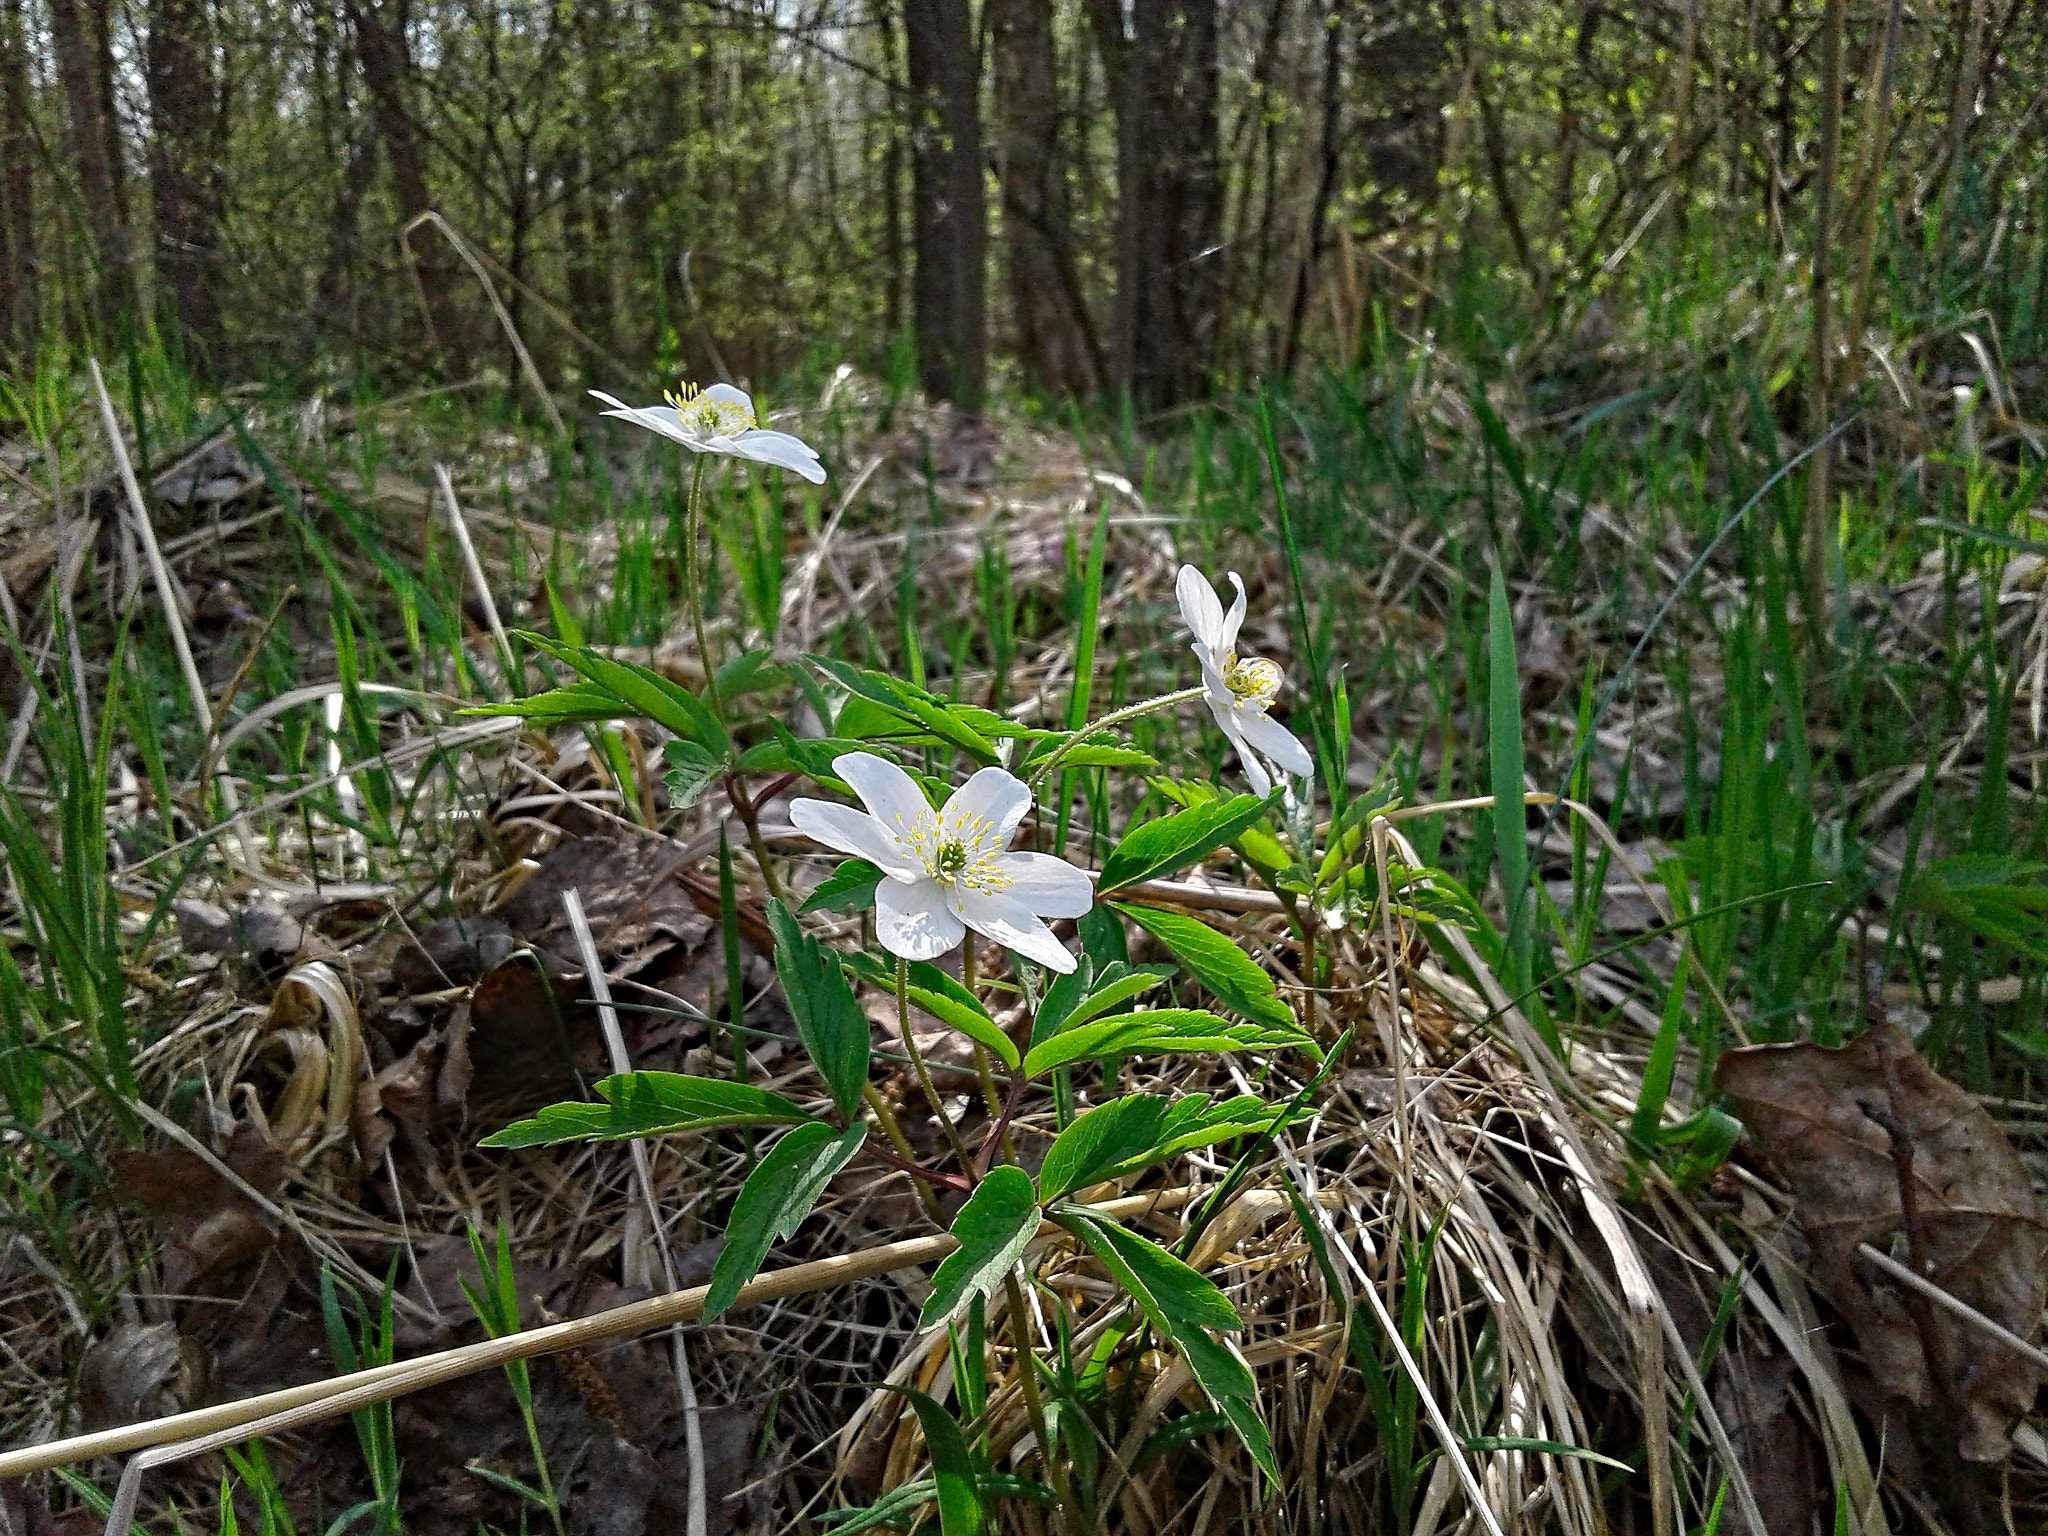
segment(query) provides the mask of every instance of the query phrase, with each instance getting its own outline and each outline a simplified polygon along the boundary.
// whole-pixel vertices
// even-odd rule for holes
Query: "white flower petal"
[[[1047,926],[1021,902],[1004,895],[987,895],[955,887],[949,901],[954,913],[968,926],[999,943],[1058,972],[1067,974],[1076,968],[1075,958],[1062,946]]]
[[[922,873],[920,866],[909,856],[894,836],[874,817],[847,806],[804,797],[790,803],[790,820],[799,832],[829,848],[869,860],[897,879],[908,879]]]
[[[752,399],[746,392],[729,383],[719,382],[705,387],[698,398],[739,405],[751,418],[754,412]]]
[[[1075,917],[1083,916],[1093,906],[1093,884],[1083,870],[1053,855],[1029,852],[1000,855],[995,864],[1012,882],[1002,893],[1041,917]]]
[[[1196,641],[1213,651],[1222,651],[1220,643],[1224,620],[1222,607],[1211,585],[1193,565],[1181,566],[1176,578],[1176,593],[1181,615]]]
[[[757,462],[788,469],[814,484],[823,483],[827,477],[815,451],[793,435],[773,431],[758,430],[741,433],[723,451]]]
[[[1313,758],[1299,739],[1264,712],[1247,710],[1241,713],[1238,722],[1244,737],[1254,749],[1286,773],[1301,777],[1311,776],[1315,770]]]
[[[902,768],[868,752],[845,753],[833,761],[833,772],[851,786],[884,830],[899,836],[909,836],[919,824],[934,814],[919,787]]]
[[[593,395],[615,407],[600,414],[605,416],[619,418],[693,448],[698,446],[697,438],[681,425],[673,408],[665,406],[645,407],[631,407],[600,391],[590,391]]]
[[[891,953],[910,960],[927,961],[937,959],[958,945],[966,930],[960,918],[950,909],[945,889],[928,878],[912,882],[886,881],[877,887],[875,915],[877,940]]]
[[[941,820],[949,828],[957,827],[968,818],[979,817],[989,823],[979,840],[983,846],[1005,847],[1032,803],[1032,791],[1018,778],[1000,767],[985,767],[975,773],[949,797],[941,814]]]
[[[1227,577],[1236,589],[1235,601],[1223,620],[1219,642],[1215,648],[1219,654],[1228,657],[1234,654],[1239,633],[1247,608],[1247,596],[1241,577],[1236,571],[1230,571]]]
[[[1237,751],[1244,771],[1254,792],[1262,797],[1271,791],[1272,780],[1264,765],[1252,749],[1239,722],[1236,711],[1232,709],[1220,708],[1212,695],[1205,698],[1219,727]]]

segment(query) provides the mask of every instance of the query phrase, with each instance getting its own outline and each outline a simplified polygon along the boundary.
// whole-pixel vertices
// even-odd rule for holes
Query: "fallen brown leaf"
[[[1909,1132],[1915,1151],[1912,1176],[1930,1259],[1929,1279],[2026,1340],[2037,1336],[2048,1287],[2043,1265],[2048,1233],[2028,1172],[2007,1138],[1973,1099],[1931,1069],[1902,1030],[1878,1024],[1841,1049],[1805,1044],[1740,1048],[1723,1056],[1715,1077],[1793,1191],[1798,1219],[1812,1248],[1814,1280],[1854,1329],[1872,1375],[1894,1396],[1926,1410],[1938,1400],[1919,1332],[1898,1288],[1856,1257],[1859,1243],[1884,1249],[1903,1233],[1901,1195],[1889,1136],[1864,1108],[1893,1116]],[[1956,1430],[1958,1450],[1969,1461],[1999,1461],[2007,1455],[2009,1427],[2032,1406],[2042,1374],[2035,1366],[1943,1309],[1933,1316],[1941,1353],[1959,1369],[1947,1385],[1965,1412]]]

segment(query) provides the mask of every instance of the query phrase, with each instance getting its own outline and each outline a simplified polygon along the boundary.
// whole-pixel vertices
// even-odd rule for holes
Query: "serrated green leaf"
[[[1208,1095],[1190,1095],[1174,1101],[1162,1095],[1131,1094],[1092,1109],[1059,1134],[1046,1156],[1039,1173],[1040,1198],[1048,1203],[1075,1190],[1099,1183],[1185,1150],[1268,1128],[1281,1112],[1253,1096],[1240,1096],[1211,1106]]]
[[[925,962],[913,962],[909,967],[908,999],[916,1006],[995,1053],[1008,1069],[1016,1069],[1021,1061],[1016,1047],[970,990],[938,968]],[[895,987],[894,967],[864,953],[852,952],[839,955],[842,965],[893,994]]]
[[[1030,1045],[1035,1046],[1063,1026],[1068,1018],[1093,989],[1095,969],[1092,959],[1083,953],[1073,971],[1055,976],[1045,991],[1034,1016]]]
[[[793,1234],[812,1209],[828,1182],[850,1161],[865,1140],[866,1126],[858,1122],[836,1136],[829,1127],[816,1122],[793,1129],[777,1141],[745,1181],[728,1221],[726,1243],[714,1267],[701,1320],[708,1323],[730,1307],[747,1281],[754,1277],[773,1242]]]
[[[1001,760],[992,743],[962,717],[963,712],[911,685],[831,657],[811,655],[805,659],[857,697],[865,699],[975,759],[983,767]]]
[[[479,1142],[485,1148],[520,1148],[576,1140],[612,1140],[736,1126],[816,1123],[815,1118],[784,1096],[743,1084],[663,1072],[640,1072],[612,1075],[594,1085],[602,1103],[563,1102],[540,1109],[532,1119],[516,1122]]]
[[[718,667],[716,677],[720,698],[728,700],[779,686],[788,680],[787,669],[773,662],[773,652],[765,649],[755,649],[730,658]]]
[[[1226,844],[1261,818],[1275,798],[1243,795],[1224,801],[1198,805],[1144,823],[1128,831],[1104,862],[1098,889],[1102,893],[1179,870]]]
[[[1032,1078],[1063,1064],[1110,1055],[1151,1055],[1234,1050],[1242,1043],[1233,1031],[1245,1029],[1207,1010],[1166,1009],[1114,1016],[1062,1030],[1032,1048],[1023,1062],[1024,1075]]]
[[[1040,1227],[1038,1208],[1030,1176],[1019,1168],[1006,1165],[991,1169],[957,1214],[950,1229],[962,1245],[944,1260],[932,1277],[933,1289],[920,1314],[919,1329],[927,1329],[953,1316],[972,1296],[989,1297],[1006,1277]]]
[[[459,713],[466,716],[512,716],[548,724],[608,721],[626,717],[636,713],[609,691],[587,682],[578,682],[510,702],[464,708]]]
[[[521,639],[574,669],[581,677],[615,694],[628,708],[622,712],[650,718],[679,736],[694,741],[722,757],[729,756],[732,743],[722,724],[703,702],[678,685],[647,668],[602,655],[590,647],[569,645],[548,637],[522,632]]]
[[[815,889],[799,910],[804,914],[820,911],[834,910],[852,913],[872,907],[879,882],[886,877],[884,872],[867,860],[849,857]]]
[[[717,779],[726,766],[723,759],[693,741],[675,739],[664,743],[663,752],[670,769],[663,779],[669,789],[672,809],[681,810],[690,808]]]
[[[927,1395],[914,1389],[883,1383],[883,1390],[898,1392],[910,1400],[924,1435],[939,1510],[942,1536],[982,1536],[984,1511],[973,1455],[960,1428],[944,1407]]]
[[[1171,976],[1171,968],[1150,966],[1133,968],[1123,962],[1112,962],[1103,968],[1083,997],[1054,1016],[1050,1015],[1055,989],[1049,989],[1034,1026],[1033,1041],[1034,1046],[1060,1030],[1075,1028],[1156,987]]]
[[[838,963],[806,932],[780,901],[771,898],[767,907],[768,922],[775,939],[775,967],[804,1046],[826,1083],[843,1121],[853,1121],[867,1078],[871,1048],[869,1021]]]
[[[768,724],[775,733],[775,740],[756,744],[741,754],[735,765],[738,771],[746,773],[800,773],[853,799],[853,791],[832,772],[832,764],[839,756],[858,751],[875,751],[874,746],[864,741],[836,737],[822,738],[800,738],[793,735],[781,722],[772,720]],[[887,758],[890,754],[885,750],[875,754]]]
[[[1280,999],[1273,979],[1233,942],[1201,921],[1174,911],[1116,903],[1106,904],[1160,940],[1203,985],[1229,1009],[1257,1022],[1284,1029],[1295,1027],[1292,1012]]]

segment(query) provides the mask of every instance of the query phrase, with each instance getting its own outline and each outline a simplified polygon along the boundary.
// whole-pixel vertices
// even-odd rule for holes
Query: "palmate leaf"
[[[1161,1095],[1134,1093],[1089,1110],[1061,1132],[1046,1155],[1039,1174],[1040,1199],[1049,1202],[1077,1190],[1148,1167],[1186,1150],[1269,1130],[1286,1111],[1249,1094],[1211,1104],[1208,1095],[1196,1094],[1173,1100]]]
[[[854,791],[834,774],[831,767],[838,757],[861,750],[893,760],[892,754],[871,742],[838,737],[798,738],[778,721],[768,721],[776,739],[749,747],[736,761],[737,770],[744,773],[800,773],[823,785],[854,799]]]
[[[1228,843],[1261,818],[1276,799],[1277,791],[1268,796],[1241,795],[1228,800],[1191,806],[1172,815],[1156,818],[1131,829],[1111,852],[1103,865],[1098,890],[1104,893],[1186,867]]]
[[[1038,1207],[1030,1176],[1019,1168],[1006,1165],[991,1169],[956,1216],[950,1229],[962,1245],[944,1260],[932,1277],[932,1292],[921,1311],[919,1329],[926,1329],[950,1318],[973,1296],[987,1297],[1000,1285],[1040,1227]]]
[[[828,1126],[814,1122],[789,1131],[765,1155],[743,1185],[728,1222],[726,1243],[715,1264],[702,1316],[707,1323],[731,1307],[745,1283],[753,1277],[775,1240],[792,1235],[810,1212],[829,1181],[850,1161],[865,1140],[866,1127],[860,1123],[835,1136]]]
[[[737,1126],[816,1123],[813,1116],[784,1096],[744,1084],[657,1071],[611,1075],[594,1085],[603,1103],[566,1102],[552,1105],[485,1138],[479,1145],[491,1148],[521,1148],[578,1140],[612,1140]]]
[[[871,1051],[870,1024],[840,966],[776,899],[768,901],[767,918],[775,939],[775,966],[790,1010],[808,1054],[824,1079],[844,1123],[853,1121],[867,1080]]]
[[[1031,1043],[1034,1047],[1055,1033],[1077,1027],[1160,985],[1173,974],[1171,967],[1133,967],[1122,961],[1111,961],[1097,970],[1093,960],[1082,955],[1075,971],[1057,977],[1048,988],[1034,1019]]]
[[[1280,1029],[1295,1028],[1292,1012],[1279,998],[1273,979],[1233,942],[1203,922],[1182,913],[1120,903],[1106,904],[1158,939],[1224,1005],[1248,1019]]]

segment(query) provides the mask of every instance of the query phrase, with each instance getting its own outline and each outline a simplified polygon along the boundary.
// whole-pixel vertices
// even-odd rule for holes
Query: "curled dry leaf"
[[[280,1044],[290,1057],[289,1079],[268,1116],[274,1137],[294,1159],[300,1159],[328,1138],[349,1131],[358,1081],[367,1065],[357,1007],[339,972],[322,960],[296,966],[279,985],[266,1024],[262,1051]]]
[[[1735,1049],[1723,1056],[1715,1077],[1794,1192],[1797,1215],[1812,1248],[1814,1279],[1855,1331],[1871,1373],[1893,1395],[1925,1410],[1938,1402],[1920,1337],[1898,1287],[1856,1257],[1861,1242],[1886,1251],[1903,1230],[1902,1206],[1890,1135],[1864,1108],[1893,1116],[1913,1139],[1916,1201],[1929,1250],[1930,1280],[2025,1339],[2037,1335],[2048,1288],[2043,1266],[2048,1234],[2027,1170],[2008,1140],[1973,1099],[1931,1069],[1901,1029],[1879,1024],[1841,1049],[1803,1044]],[[2009,1426],[2032,1406],[2042,1372],[1944,1309],[1935,1310],[1940,1351],[1955,1368],[1948,1384],[1964,1414],[1956,1432],[1961,1455],[1979,1463],[2004,1459]]]

